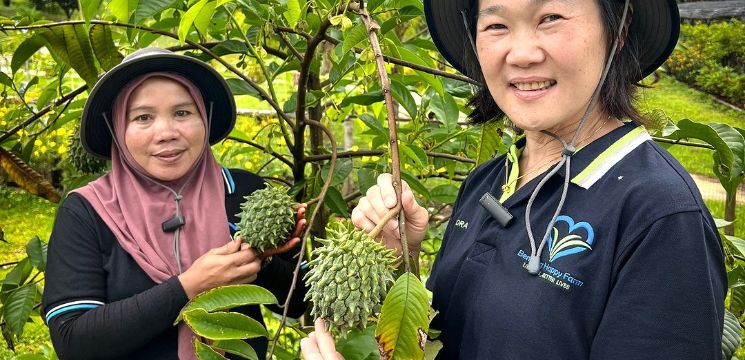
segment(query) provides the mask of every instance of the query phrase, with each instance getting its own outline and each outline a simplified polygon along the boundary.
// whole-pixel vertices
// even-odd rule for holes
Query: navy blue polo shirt
[[[526,268],[531,251],[525,224],[526,205],[541,176],[528,183],[506,199],[503,204],[516,218],[509,226],[501,227],[478,202],[486,191],[499,200],[507,172],[504,155],[486,163],[472,172],[462,186],[427,286],[433,293],[433,308],[439,312],[431,327],[442,330],[443,347],[438,359],[719,359],[724,300],[727,282],[721,242],[715,224],[690,176],[680,164],[654,142],[643,128],[629,123],[592,142],[572,157],[569,188],[565,204],[542,253],[540,273],[536,276],[529,274]],[[565,174],[562,168],[541,190],[531,210],[531,225],[538,244],[559,202]]]

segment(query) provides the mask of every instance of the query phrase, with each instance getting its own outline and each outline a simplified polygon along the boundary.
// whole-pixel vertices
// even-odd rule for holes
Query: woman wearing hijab
[[[201,292],[223,285],[252,283],[267,288],[283,301],[291,284],[293,264],[281,256],[268,256],[286,251],[299,242],[297,235],[305,223],[303,206],[298,212],[298,224],[290,242],[283,247],[258,254],[238,239],[231,239],[244,196],[266,186],[259,176],[245,171],[222,168],[215,159],[209,145],[221,140],[232,130],[236,116],[234,99],[224,79],[208,65],[198,60],[162,49],[149,48],[136,51],[102,77],[93,89],[85,105],[81,126],[81,143],[91,154],[111,160],[111,172],[71,193],[59,208],[49,245],[43,312],[58,356],[62,359],[195,359],[193,344],[194,335],[186,325],[172,326],[179,312],[187,302]],[[303,289],[301,285],[291,301],[289,316],[297,317],[304,312]],[[263,323],[259,306],[250,306],[236,309]],[[261,357],[266,353],[267,339],[254,339],[249,342]]]
[[[432,307],[438,312],[430,327],[441,330],[439,359],[720,359],[724,299],[727,285],[721,242],[714,222],[689,175],[679,163],[654,142],[642,126],[647,122],[632,105],[638,81],[661,65],[677,43],[679,17],[675,0],[424,0],[429,31],[440,52],[458,70],[482,84],[471,101],[473,123],[508,120],[523,135],[509,152],[474,169],[462,185],[427,285],[433,293]],[[384,173],[352,212],[353,223],[369,231],[396,202],[390,175]],[[418,253],[428,222],[428,212],[417,204],[410,189],[404,184],[402,202],[412,254]],[[315,334],[302,342],[306,359],[330,359],[338,357],[319,323]],[[384,240],[392,248],[399,242],[397,223],[393,220],[384,230]]]

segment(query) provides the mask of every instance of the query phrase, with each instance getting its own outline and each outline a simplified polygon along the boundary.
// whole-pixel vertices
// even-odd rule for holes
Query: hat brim
[[[639,61],[642,72],[642,78],[652,73],[665,61],[675,48],[680,30],[680,18],[676,0],[632,0],[634,11],[629,35],[640,47]],[[471,14],[470,7],[476,5],[477,1],[469,0],[425,0],[424,4],[426,18],[431,36],[435,44],[444,57],[452,66],[465,75],[470,76],[466,70],[466,57],[473,57],[472,61],[477,58],[473,52],[461,12]]]
[[[235,124],[236,116],[236,107],[234,98],[225,80],[217,71],[207,64],[199,60],[183,55],[168,53],[154,53],[144,55],[125,61],[114,67],[102,76],[91,91],[84,107],[81,122],[81,143],[86,150],[97,157],[107,159],[111,157],[112,136],[105,122],[104,113],[108,119],[112,119],[112,106],[119,92],[128,82],[137,77],[144,74],[161,71],[175,73],[185,77],[194,83],[201,93],[208,112],[212,102],[212,110],[209,139],[210,144],[214,144],[223,139],[229,134]]]

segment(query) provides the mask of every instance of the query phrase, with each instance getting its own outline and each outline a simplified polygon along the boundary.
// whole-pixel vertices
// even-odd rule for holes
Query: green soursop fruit
[[[325,245],[313,250],[313,259],[309,264],[311,269],[304,277],[309,289],[305,299],[313,301],[312,317],[320,317],[329,322],[342,333],[353,328],[363,329],[366,325],[369,317],[380,312],[382,302],[387,292],[387,285],[393,281],[392,265],[396,258],[393,250],[386,248],[363,232],[354,228],[350,223],[335,230],[330,230],[328,239],[319,241]]]
[[[243,242],[248,243],[251,247],[260,251],[278,246],[288,240],[296,224],[295,215],[295,201],[287,192],[287,187],[267,188],[256,191],[245,197],[245,201],[241,206],[241,213],[236,215],[240,218],[237,235],[241,235]]]
[[[90,174],[97,174],[104,170],[106,166],[106,161],[95,157],[87,152],[82,145],[79,126],[69,138],[69,147],[68,158],[72,166],[77,170],[83,173]]]

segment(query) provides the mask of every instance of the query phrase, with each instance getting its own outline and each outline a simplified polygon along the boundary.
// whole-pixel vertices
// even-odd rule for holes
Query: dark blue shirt
[[[591,143],[572,157],[569,189],[564,206],[541,255],[541,272],[535,277],[525,269],[531,252],[525,224],[526,205],[542,175],[516,191],[503,204],[516,218],[503,229],[478,202],[483,194],[488,191],[497,199],[501,198],[506,171],[505,156],[499,157],[477,168],[463,184],[427,285],[434,294],[433,307],[439,312],[431,327],[441,330],[444,347],[437,358],[447,359],[720,359],[723,307],[727,285],[722,246],[715,224],[691,178],[681,165],[655,143],[642,128],[629,123]],[[541,190],[531,210],[531,222],[536,242],[540,242],[559,201],[565,174],[562,168]]]

